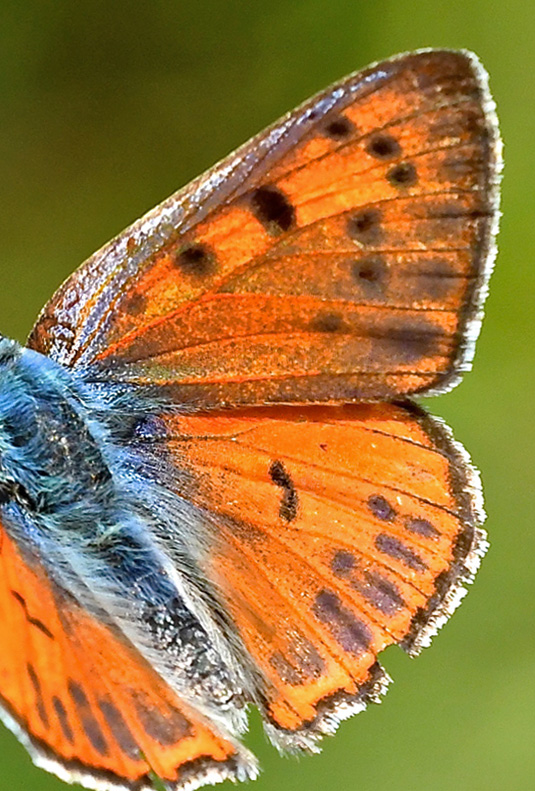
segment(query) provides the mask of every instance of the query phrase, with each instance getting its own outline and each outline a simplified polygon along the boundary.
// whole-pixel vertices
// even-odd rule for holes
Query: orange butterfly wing
[[[386,681],[376,655],[391,643],[399,643],[410,653],[416,653],[461,599],[463,584],[471,578],[486,543],[478,526],[482,518],[477,477],[444,426],[413,405],[372,404],[337,407],[286,408],[164,418],[168,429],[165,443],[181,470],[179,494],[215,516],[213,544],[204,564],[207,577],[215,583],[255,666],[261,672],[258,694],[275,741],[284,746],[313,747],[316,736],[334,729],[337,721],[376,697]]]
[[[431,51],[401,56],[347,78],[299,108],[141,219],[85,263],[51,299],[32,332],[29,345],[66,366],[78,367],[87,381],[145,386],[196,415],[163,414],[165,452],[175,457],[175,491],[203,513],[212,531],[201,565],[242,643],[244,671],[256,682],[253,694],[265,717],[270,735],[280,746],[314,748],[317,738],[382,691],[386,679],[376,656],[393,642],[414,653],[452,610],[484,547],[476,477],[445,429],[410,403],[333,406],[362,399],[389,399],[451,386],[469,363],[494,250],[500,149],[494,109],[482,67],[470,53]],[[28,650],[20,653],[13,642],[0,662],[8,721],[45,763],[72,779],[123,778],[127,787],[147,784],[151,768],[171,784],[254,775],[254,762],[229,739],[188,709],[126,643],[63,600],[38,571],[27,566],[4,535],[1,608]],[[156,711],[160,740],[143,716]],[[205,412],[223,406],[249,406],[248,411]],[[111,752],[96,749],[95,734],[100,734]],[[143,707],[135,690],[142,690],[151,702]],[[301,405],[261,410],[267,403]],[[104,689],[95,689],[95,665]],[[152,436],[150,453],[163,447]]]
[[[443,388],[455,381],[469,360],[478,325],[479,305],[492,259],[497,212],[496,184],[499,165],[499,142],[493,107],[482,68],[472,54],[431,51],[401,56],[350,77],[303,105],[137,222],[83,265],[49,302],[31,336],[30,345],[67,365],[91,365],[92,378],[165,387],[174,402],[200,409],[241,404],[336,402],[384,398]]]
[[[243,779],[256,775],[254,759],[183,703],[144,661],[132,647],[86,613],[50,583],[40,567],[28,564],[0,525],[0,619],[3,627],[2,650],[0,654],[0,715],[26,746],[37,764],[70,782],[79,782],[90,788],[120,788],[153,789],[151,774],[159,775],[171,788],[194,787],[226,778]]]

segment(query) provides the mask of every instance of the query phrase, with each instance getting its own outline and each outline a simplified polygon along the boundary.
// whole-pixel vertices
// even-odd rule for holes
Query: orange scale
[[[329,629],[332,625],[332,621],[322,622],[314,613],[317,595],[325,588],[324,581],[315,568],[282,543],[269,535],[263,536],[261,544],[255,543],[255,534],[250,532],[246,524],[239,534],[240,541],[227,526],[222,526],[221,534],[226,536],[228,543],[234,541],[239,550],[251,562],[253,578],[260,574],[275,586],[281,598],[288,602],[294,614],[294,622],[311,640],[314,636],[328,651],[350,674],[356,681],[364,679],[367,670],[375,662],[375,654],[384,646],[384,638],[371,633],[361,640],[357,636],[351,648],[345,648]],[[230,585],[220,581],[224,591]],[[287,622],[285,631],[291,631],[291,625]],[[357,615],[351,614],[357,624]],[[343,604],[347,606],[347,600]]]
[[[391,487],[403,492],[410,488],[410,493],[453,508],[454,502],[449,494],[445,492],[443,484],[448,468],[448,463],[444,456],[433,449],[420,448],[407,444],[404,437],[394,438],[390,435],[352,425],[322,424],[312,424],[306,432],[306,440],[296,444],[294,431],[299,430],[299,423],[275,423],[269,443],[252,431],[243,439],[251,446],[256,445],[280,457],[302,462],[309,466],[311,475],[316,465],[318,482],[324,481],[330,470],[338,474],[353,476],[361,476],[372,485],[375,477],[377,485]]]
[[[125,367],[124,381],[134,381],[152,378],[154,383],[179,380],[181,384],[198,383],[207,384],[259,379],[274,379],[278,377],[301,376],[311,377],[315,374],[339,373],[358,369],[358,359],[365,360],[369,353],[370,341],[366,338],[340,337],[335,339],[322,337],[316,334],[297,333],[285,335],[275,333],[261,336],[254,343],[247,337],[227,338],[223,340],[215,339],[201,346],[183,349],[178,352],[159,355],[156,361],[134,363]],[[247,363],[248,375],[244,376],[243,363]],[[297,337],[300,341],[298,350],[295,341]],[[333,348],[337,354],[333,357]]]
[[[319,538],[359,552],[374,562],[378,562],[393,570],[403,578],[415,582],[412,569],[378,552],[373,540],[378,532],[399,533],[399,540],[410,547],[415,543],[393,525],[376,524],[365,502],[358,502],[356,491],[345,490],[337,502],[330,490],[320,486],[321,496],[304,489],[296,466],[288,465],[287,469],[298,497],[298,506],[295,518],[288,521],[280,518],[281,500],[280,489],[267,481],[266,460],[257,458],[254,453],[244,453],[242,449],[234,449],[231,459],[217,470],[214,464],[197,455],[192,462],[193,475],[197,474],[196,495],[198,502],[223,517],[254,525],[256,529],[250,534],[257,543],[261,539],[266,542],[279,536],[290,548],[294,547],[301,557],[313,557],[314,541]],[[418,549],[418,556],[430,568],[445,559],[436,555],[435,548],[422,544]],[[210,485],[217,476],[217,486]],[[372,487],[367,487],[370,493],[376,490]],[[328,488],[328,476],[324,479]],[[242,473],[246,468],[247,476]],[[245,530],[244,537],[249,537]]]
[[[347,506],[320,499],[313,494],[301,493],[300,499],[301,517],[306,523],[306,530],[302,530],[310,545],[312,540],[323,535],[331,542],[339,542],[341,547],[353,548],[362,555],[395,571],[400,577],[409,581],[419,587],[428,583],[430,575],[433,579],[446,567],[450,559],[448,551],[447,556],[437,554],[428,545],[418,545],[415,551],[413,547],[414,541],[403,532],[398,530],[395,523],[382,523],[371,516],[365,503],[354,502],[352,510]],[[417,559],[413,564],[381,551],[376,545],[377,535],[385,535],[395,538],[401,547]],[[288,532],[293,540],[300,541],[296,532],[300,529],[299,516],[289,529],[286,525],[280,529],[281,536]]]
[[[221,552],[217,552],[210,561],[210,572],[219,585],[245,647],[254,659],[266,680],[264,691],[269,716],[282,728],[295,730],[314,718],[317,701],[342,689],[351,692],[356,692],[356,685],[349,672],[329,650],[308,623],[297,617],[293,606],[258,568],[241,550],[236,550],[230,541]],[[292,662],[296,644],[303,644],[305,652],[311,645],[313,655],[317,657],[314,665],[306,661],[301,663],[302,684],[287,684],[287,672],[281,678],[281,664]],[[273,661],[273,656],[282,657],[282,662]]]
[[[346,184],[351,182],[359,176],[359,171],[366,170],[368,164],[363,153],[359,150],[353,151],[342,149],[342,151],[336,151],[308,165],[306,169],[301,169],[290,172],[283,178],[278,179],[275,183],[279,187],[295,206],[299,216],[303,206],[323,198],[330,197],[334,200],[339,190],[343,190]]]
[[[383,85],[372,94],[359,98],[355,102],[344,109],[344,114],[356,127],[362,135],[374,130],[378,130],[396,118],[405,116],[410,106],[410,99],[417,99],[410,89],[410,85],[403,86],[409,89],[408,94],[402,96],[400,91],[395,86]]]
[[[288,169],[295,170],[306,167],[309,163],[325,157],[328,157],[337,146],[336,142],[326,136],[312,132],[312,137],[303,141],[302,145],[290,154],[286,162]],[[276,170],[272,175],[277,178]]]
[[[219,274],[224,275],[250,260],[263,254],[272,244],[271,237],[262,225],[253,215],[249,207],[242,207],[238,205],[225,208],[211,215],[209,219],[199,224],[195,230],[195,242],[207,245],[215,252]]]

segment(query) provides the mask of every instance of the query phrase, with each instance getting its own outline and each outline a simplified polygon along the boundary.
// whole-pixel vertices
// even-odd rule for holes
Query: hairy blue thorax
[[[98,435],[93,437],[87,421],[83,417],[83,409],[79,392],[72,377],[61,368],[40,354],[19,347],[4,338],[0,343],[0,484],[3,500],[12,496],[37,514],[55,516],[67,527],[71,519],[80,527],[80,520],[87,521],[104,514],[109,498],[113,496],[113,487],[109,465],[103,457],[100,447],[103,443],[103,434],[93,420],[93,429]]]
[[[121,469],[123,460],[119,451],[114,445],[104,419],[97,417],[103,414],[84,387],[71,373],[42,355],[2,338],[0,342],[0,501],[7,511],[8,523],[17,532],[16,521],[24,525],[19,531],[19,543],[32,547],[46,564],[48,551],[52,543],[105,559],[128,533],[132,540],[136,531],[136,506],[129,499]],[[130,513],[125,523],[125,510]]]
[[[227,704],[237,683],[229,680],[226,666],[215,646],[218,641],[217,628],[210,621],[203,597],[206,592],[196,586],[195,538],[200,532],[195,509],[173,493],[171,477],[162,450],[151,456],[132,440],[132,429],[141,416],[144,431],[151,431],[151,407],[124,394],[119,397],[102,387],[97,392],[78,374],[33,351],[1,337],[0,346],[0,520],[30,564],[42,565],[61,593],[68,595],[97,617],[120,630],[154,662],[160,662],[161,648],[166,648],[164,677],[170,668],[173,682],[181,687],[180,674],[184,675],[184,688],[197,687],[197,696],[211,706]],[[166,489],[160,481],[169,481]]]

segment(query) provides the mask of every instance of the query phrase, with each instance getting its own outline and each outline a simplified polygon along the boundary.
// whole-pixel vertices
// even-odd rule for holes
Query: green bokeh
[[[530,2],[387,0],[154,1],[133,3],[98,0],[0,0],[0,240],[0,326],[3,333],[23,340],[40,308],[58,284],[83,259],[132,220],[295,104],[342,75],[393,53],[424,46],[466,47],[478,52],[490,73],[504,135],[506,164],[500,251],[474,370],[459,389],[428,404],[447,419],[482,470],[492,547],[466,602],[428,651],[412,663],[398,650],[388,651],[384,663],[396,682],[382,704],[344,724],[319,757],[284,759],[265,743],[255,718],[249,743],[259,755],[265,771],[254,787],[256,791],[349,789],[449,791],[453,789],[495,791],[533,787],[535,779],[534,511],[532,499],[535,434],[532,405],[535,386],[533,345],[535,224],[532,182],[535,165],[535,10]],[[12,735],[0,730],[0,791],[32,788],[47,791],[66,787],[32,766]]]

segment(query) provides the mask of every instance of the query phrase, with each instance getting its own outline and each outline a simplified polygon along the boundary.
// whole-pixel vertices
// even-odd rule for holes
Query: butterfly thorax
[[[214,648],[210,625],[203,624],[171,560],[160,547],[154,533],[156,519],[145,504],[151,499],[146,480],[128,481],[124,452],[115,446],[105,419],[99,419],[100,411],[74,375],[47,358],[3,337],[0,341],[0,510],[3,523],[28,561],[43,565],[57,586],[58,595],[67,595],[115,629],[119,629],[153,661],[153,655],[166,650],[167,666],[160,669],[163,675],[179,686],[197,687],[193,696],[225,707],[236,684],[228,679],[227,668]],[[81,580],[92,579],[91,591]]]
[[[33,511],[58,517],[65,527],[71,523],[73,529],[80,525],[80,512],[85,513],[84,520],[94,519],[112,493],[111,474],[96,440],[80,413],[81,408],[73,393],[73,384],[60,367],[41,355],[22,348],[12,341],[4,339],[0,343],[0,498],[4,501],[11,500]]]

